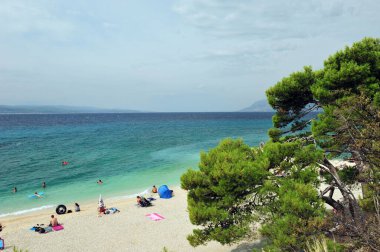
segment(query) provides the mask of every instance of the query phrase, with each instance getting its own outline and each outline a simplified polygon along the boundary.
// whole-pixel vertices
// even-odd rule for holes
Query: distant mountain
[[[54,114],[77,113],[136,113],[140,111],[131,110],[115,109],[107,109],[91,107],[86,107],[64,106],[34,106],[20,105],[14,106],[4,105],[0,105],[0,114]]]
[[[255,102],[250,106],[239,111],[240,112],[274,112],[274,111],[270,105],[268,103],[266,99],[264,100],[260,100]]]

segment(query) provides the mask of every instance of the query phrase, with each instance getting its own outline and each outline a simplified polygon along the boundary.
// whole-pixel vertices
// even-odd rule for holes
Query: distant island
[[[241,110],[238,111],[241,112],[274,112],[274,111],[266,99],[262,99],[264,100],[260,100],[253,103],[252,105]]]
[[[8,105],[0,105],[0,114],[58,114],[81,113],[137,113],[142,111],[122,109],[107,109],[92,107],[87,107],[65,106],[48,106],[50,105],[42,106],[16,105],[14,106]]]

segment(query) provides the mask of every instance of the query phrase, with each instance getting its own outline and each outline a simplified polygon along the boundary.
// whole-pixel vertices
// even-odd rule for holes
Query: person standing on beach
[[[46,183],[44,181],[42,184],[42,188],[46,189],[44,188],[46,188]]]

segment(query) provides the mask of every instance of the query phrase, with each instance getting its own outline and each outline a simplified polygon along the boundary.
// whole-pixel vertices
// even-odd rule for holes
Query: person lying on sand
[[[59,225],[57,218],[53,215],[51,215],[51,218],[49,226],[54,227]]]
[[[142,207],[147,207],[152,205],[150,201],[149,201],[145,198],[141,196],[137,196],[137,204]]]

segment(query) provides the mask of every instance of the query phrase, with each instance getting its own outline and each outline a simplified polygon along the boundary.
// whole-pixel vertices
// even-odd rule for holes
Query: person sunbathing
[[[59,225],[57,218],[53,215],[51,215],[51,218],[49,226],[54,227]]]
[[[138,205],[141,205],[142,200],[140,196],[137,196],[136,200]]]
[[[139,206],[143,207],[147,207],[152,205],[150,201],[149,201],[145,198],[141,196],[137,196],[137,202]]]
[[[156,186],[154,184],[152,188],[152,193],[157,193],[158,192]]]

